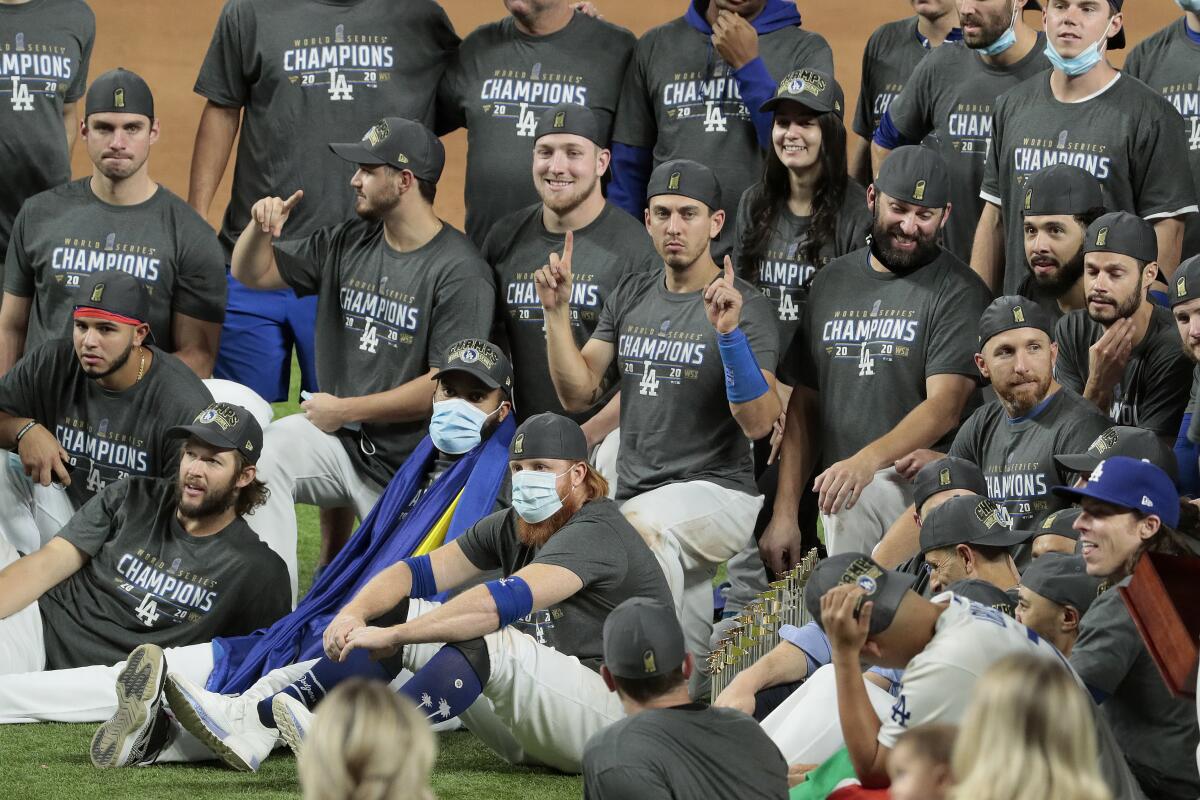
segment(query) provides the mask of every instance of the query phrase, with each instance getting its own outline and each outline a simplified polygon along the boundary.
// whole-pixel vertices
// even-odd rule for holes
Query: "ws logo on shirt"
[[[696,380],[699,376],[699,370],[694,368],[703,365],[707,345],[702,335],[684,331],[670,332],[671,320],[663,320],[658,331],[642,326],[631,325],[619,336],[618,355],[622,362],[622,372],[629,375],[637,375],[637,366],[641,366],[641,377],[638,387],[638,394],[657,398],[661,381],[680,386],[684,380]]]
[[[834,318],[825,322],[822,329],[822,341],[825,353],[836,361],[856,360],[859,376],[874,376],[876,360],[891,362],[898,358],[907,358],[911,353],[911,343],[916,342],[921,322],[914,318],[913,310],[881,309],[881,300],[876,300],[869,311],[837,311]]]

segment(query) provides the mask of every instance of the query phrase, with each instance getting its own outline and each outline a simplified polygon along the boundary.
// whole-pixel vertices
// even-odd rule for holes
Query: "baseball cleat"
[[[162,648],[152,644],[144,644],[132,651],[116,681],[117,712],[96,730],[90,745],[90,760],[95,767],[104,769],[131,766],[153,759],[167,741],[170,729],[170,722],[162,706],[163,685],[166,672],[166,664]]]
[[[275,695],[272,701],[272,711],[274,720],[280,736],[292,751],[299,757],[302,744],[307,735],[307,731],[311,724],[313,712],[297,699],[285,693],[280,693]]]
[[[251,699],[227,696],[207,691],[178,674],[172,673],[167,676],[165,692],[171,709],[180,724],[188,731],[203,742],[228,765],[240,771],[257,771],[262,763],[270,754],[278,739],[278,732],[263,725],[258,716],[256,705]]]

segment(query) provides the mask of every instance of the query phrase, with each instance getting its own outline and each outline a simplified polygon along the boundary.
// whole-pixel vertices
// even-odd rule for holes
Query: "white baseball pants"
[[[899,475],[893,466],[876,472],[873,480],[863,491],[853,508],[844,508],[836,514],[821,514],[826,546],[829,555],[853,552],[870,554],[886,532],[913,502],[913,484]]]

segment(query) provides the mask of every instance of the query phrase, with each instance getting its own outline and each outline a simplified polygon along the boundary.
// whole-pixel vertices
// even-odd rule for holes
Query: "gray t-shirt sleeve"
[[[42,424],[53,425],[54,421],[43,417],[44,400],[56,392],[49,386],[38,388],[42,382],[38,380],[39,375],[44,378],[52,375],[48,357],[55,346],[51,342],[30,350],[6,373],[0,377],[0,410],[18,417],[29,417],[38,419]]]
[[[1078,352],[1078,343],[1072,323],[1072,314],[1067,314],[1056,323],[1054,338],[1058,348],[1058,355],[1054,369],[1055,379],[1062,385],[1082,395],[1084,389],[1083,366],[1087,354]]]
[[[655,145],[657,138],[657,127],[652,99],[649,94],[645,75],[650,54],[654,46],[649,33],[638,42],[625,74],[612,137],[613,141],[637,147],[649,148]]]
[[[676,796],[665,780],[665,775],[656,770],[626,765],[612,766],[601,770],[589,771],[585,760],[584,774],[584,800],[622,800],[635,797],[641,800],[673,800]]]
[[[1164,100],[1146,110],[1157,110],[1156,114],[1140,115],[1137,120],[1130,180],[1136,200],[1136,212],[1144,218],[1174,214],[1189,208],[1195,212],[1197,197],[1190,170],[1180,166],[1188,163],[1188,146],[1179,113]]]
[[[84,96],[88,83],[88,78],[90,67],[90,59],[92,54],[95,38],[94,16],[89,15],[90,23],[87,30],[87,34],[82,43],[82,47],[78,69],[64,96],[64,103],[74,103]]]
[[[760,369],[774,374],[778,368],[780,357],[780,346],[778,330],[768,300],[755,288],[751,287],[747,290],[743,290],[744,303],[739,326],[745,333]]]
[[[250,94],[250,83],[246,73],[261,66],[254,63],[253,43],[254,39],[253,26],[256,21],[249,4],[240,0],[228,0],[220,15],[193,90],[219,106],[240,108],[248,102]]]
[[[949,457],[961,458],[979,465],[979,456],[977,450],[977,433],[985,407],[980,407],[964,422],[957,432],[947,454]]]
[[[444,283],[435,290],[436,303],[433,309],[433,320],[428,349],[429,366],[440,367],[442,357],[455,342],[468,338],[487,336],[491,329],[496,300],[496,289],[490,270],[482,260],[474,257],[474,264],[464,260],[459,269],[448,271]]]
[[[467,95],[466,82],[463,72],[464,68],[459,52],[456,48],[454,57],[450,61],[438,87],[436,102],[436,133],[443,135],[466,126],[467,122],[464,99]]]
[[[503,531],[503,524],[507,511],[492,513],[475,524],[454,540],[459,546],[463,553],[474,566],[485,571],[500,569],[503,565],[502,555],[498,546],[499,538]]]
[[[1003,94],[997,101],[992,114],[992,134],[988,141],[985,157],[984,170],[979,195],[987,201],[999,206],[1003,205],[1002,199],[1004,195],[1000,182],[999,169],[999,154],[1002,150],[1005,97]]]
[[[1069,658],[1071,665],[1089,688],[1109,695],[1113,694],[1132,668],[1144,646],[1133,621],[1114,586],[1095,600],[1081,621],[1080,633]]]
[[[130,481],[118,480],[110,483],[81,506],[57,535],[70,543],[90,557],[95,557],[104,545],[114,535],[114,522],[115,510],[123,505]]]
[[[933,104],[932,89],[937,58],[926,58],[920,62],[903,88],[890,104],[887,113],[897,131],[908,141],[919,142],[937,126],[932,117]]]
[[[1178,432],[1181,410],[1185,411],[1192,381],[1193,365],[1189,359],[1180,356],[1180,352],[1178,346],[1170,348],[1158,348],[1145,366],[1145,374],[1154,378],[1147,381],[1144,392],[1138,403],[1138,426],[1152,431],[1161,436],[1174,438]]]
[[[617,330],[619,323],[619,310],[623,307],[625,291],[630,285],[630,281],[637,273],[629,273],[621,279],[614,291],[607,297],[601,310],[597,324],[590,338],[609,343],[617,343]]]
[[[611,535],[611,529],[605,523],[582,519],[577,520],[554,536],[541,548],[532,562],[557,566],[567,569],[579,577],[585,587],[613,585],[616,580],[622,579],[628,569],[628,560],[626,552]]]
[[[180,251],[178,255],[178,273],[172,296],[172,308],[176,312],[208,322],[223,323],[227,296],[227,288],[224,253],[215,234],[202,219],[196,217],[192,219],[181,219]]]
[[[934,312],[927,347],[925,377],[941,374],[958,374],[977,378],[979,373],[973,359],[978,343],[978,326],[980,318],[990,301],[986,287],[978,280],[963,281],[955,282],[955,288],[943,294]]]
[[[855,133],[868,140],[873,134],[876,123],[874,117],[872,104],[874,97],[870,87],[872,67],[876,57],[875,50],[880,33],[876,31],[869,39],[862,55],[860,92],[852,127]]]
[[[330,260],[334,250],[335,228],[320,228],[305,238],[281,240],[273,243],[275,260],[281,278],[301,297],[318,293],[321,286],[323,269],[333,268]]]
[[[24,230],[27,217],[26,209],[30,206],[26,205],[18,213],[13,225],[4,264],[3,283],[3,291],[21,297],[32,297],[36,288],[34,270],[24,244]]]

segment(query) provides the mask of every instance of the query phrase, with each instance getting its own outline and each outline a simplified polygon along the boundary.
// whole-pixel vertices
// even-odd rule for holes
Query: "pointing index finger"
[[[734,274],[732,262],[730,255],[726,254],[724,261],[724,278],[732,288],[734,281]]]
[[[573,252],[573,231],[567,231],[565,238],[562,260],[569,267]]]
[[[302,189],[297,190],[284,202],[283,207],[285,211],[290,211],[302,198],[304,193]]]

